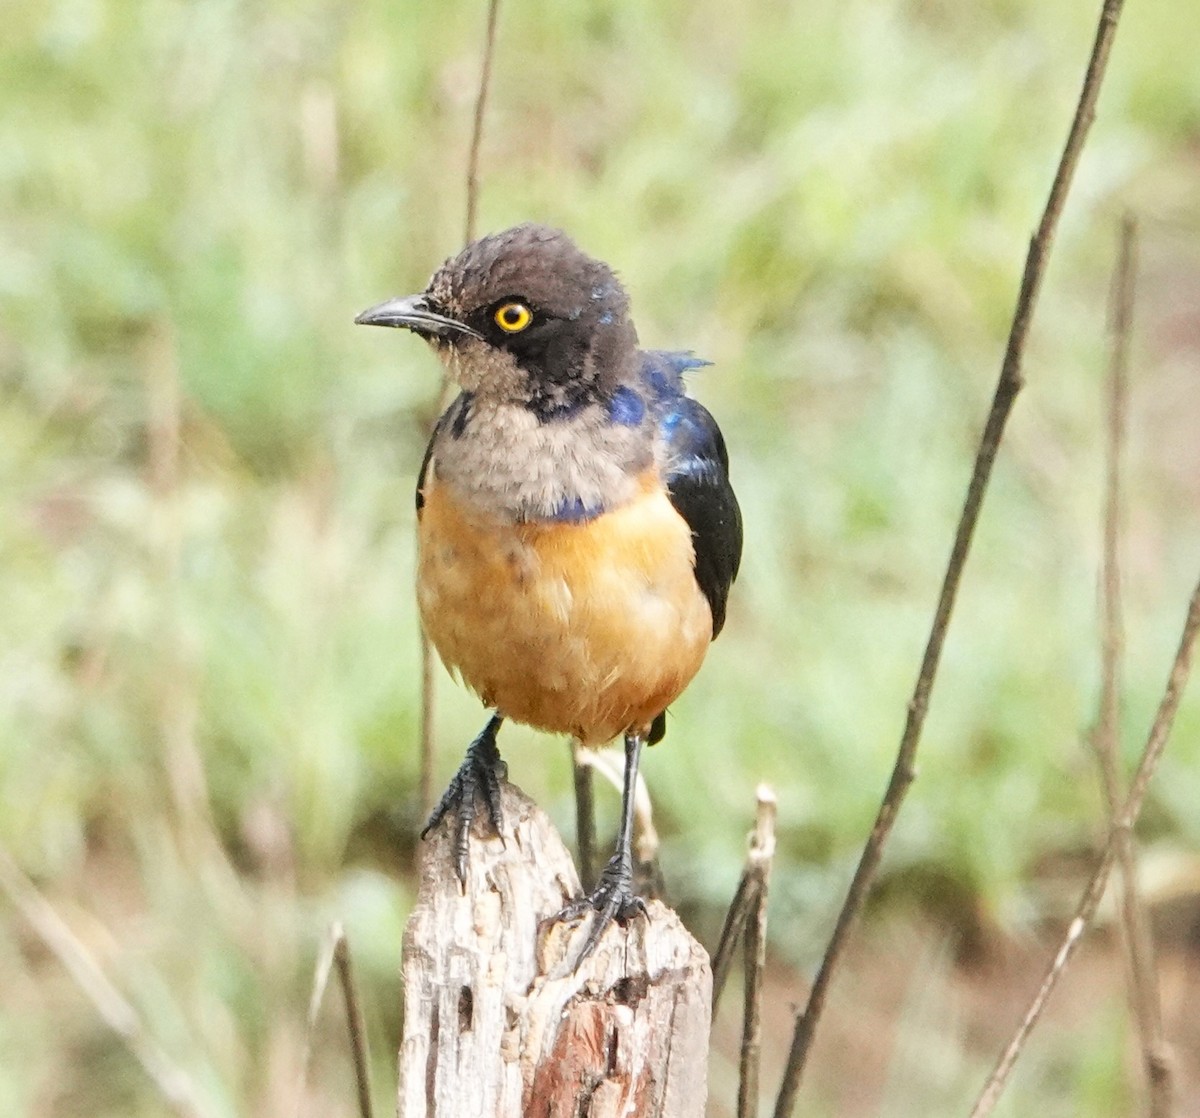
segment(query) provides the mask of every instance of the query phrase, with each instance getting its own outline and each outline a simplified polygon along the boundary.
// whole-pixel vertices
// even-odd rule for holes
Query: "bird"
[[[725,622],[727,600],[741,561],[743,531],[723,434],[709,411],[685,392],[684,373],[709,363],[688,352],[641,350],[625,290],[610,265],[585,254],[565,232],[527,222],[475,240],[437,268],[423,293],[389,299],[358,314],[357,324],[404,328],[429,342],[459,392],[435,424],[417,479],[417,599],[423,629],[447,668],[477,694],[491,713],[422,832],[423,837],[449,816],[453,819],[455,870],[465,888],[471,828],[481,805],[497,835],[502,834],[501,783],[508,776],[496,739],[506,719],[597,746],[623,736],[625,758],[620,822],[614,851],[592,890],[566,904],[559,920],[595,914],[578,966],[614,920],[623,925],[647,908],[634,888],[632,851],[634,796],[642,747],[664,738],[666,710],[690,683]]]

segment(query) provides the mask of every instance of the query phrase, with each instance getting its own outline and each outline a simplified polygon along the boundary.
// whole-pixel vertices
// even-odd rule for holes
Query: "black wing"
[[[425,503],[424,490],[427,474],[429,470],[435,443],[445,423],[445,414],[436,423],[425,451],[417,477],[417,481],[415,489],[415,505],[417,514],[419,519]]]
[[[460,436],[469,417],[472,396],[468,393],[461,393],[438,419],[434,427],[423,457],[417,477],[415,496],[416,511],[419,517],[424,505],[424,489],[435,445],[444,430],[449,427],[454,435]]]
[[[695,576],[711,608],[714,639],[724,625],[729,589],[739,569],[743,542],[741,512],[729,480],[728,456],[722,433],[711,415],[698,401],[680,396],[659,424],[668,449],[665,478],[671,502],[692,530],[695,552]]]

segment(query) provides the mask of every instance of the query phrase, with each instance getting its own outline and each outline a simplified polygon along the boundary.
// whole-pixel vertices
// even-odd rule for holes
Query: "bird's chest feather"
[[[698,669],[711,637],[711,613],[695,579],[692,535],[651,470],[639,477],[636,496],[620,506],[587,521],[519,523],[482,515],[456,499],[452,489],[432,479],[427,486],[420,527],[419,602],[426,630],[444,661],[489,703],[516,720],[598,741],[648,722],[680,693]]]
[[[625,504],[638,493],[638,476],[652,463],[653,437],[647,425],[611,423],[604,408],[596,401],[548,422],[523,405],[476,399],[464,393],[452,406],[432,447],[427,478],[434,476],[467,505],[516,521],[559,519],[564,509],[593,510]]]

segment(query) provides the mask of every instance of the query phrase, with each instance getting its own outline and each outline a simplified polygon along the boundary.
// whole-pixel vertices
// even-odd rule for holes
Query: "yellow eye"
[[[520,302],[508,302],[501,305],[494,313],[494,321],[504,331],[511,334],[519,332],[528,327],[532,321],[533,315],[529,308]]]

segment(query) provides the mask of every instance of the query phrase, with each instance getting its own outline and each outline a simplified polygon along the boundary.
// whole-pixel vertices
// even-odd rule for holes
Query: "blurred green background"
[[[328,921],[345,921],[364,984],[379,1112],[390,1112],[400,1015],[399,938],[411,898],[419,670],[413,594],[413,480],[437,397],[437,362],[413,339],[350,325],[358,309],[418,288],[462,239],[466,153],[484,29],[484,4],[305,0],[8,0],[0,68],[0,842],[138,1012],[146,1034],[189,1074],[204,1115],[355,1114],[338,1004],[325,1008],[307,1101],[297,1088],[312,967]],[[505,0],[483,154],[482,231],[531,218],[563,227],[625,278],[645,345],[693,349],[716,362],[692,383],[726,428],[748,539],[727,629],[643,769],[656,801],[669,892],[710,946],[739,870],[758,780],[778,790],[782,847],[773,896],[773,979],[796,1000],[819,955],[887,779],[1021,272],[1078,89],[1099,5],[1006,0],[748,0],[534,4]],[[889,849],[881,893],[835,1001],[852,1017],[878,988],[897,989],[895,1012],[860,1016],[855,1067],[817,1060],[805,1114],[954,1113],[974,1094],[1045,953],[1041,931],[1071,903],[1102,812],[1086,735],[1097,701],[1097,585],[1107,291],[1120,215],[1131,207],[1142,221],[1124,564],[1128,640],[1124,745],[1133,758],[1162,689],[1200,547],[1200,4],[1139,0],[1129,7],[1035,321],[1027,372],[962,590],[914,786]],[[0,897],[0,1113],[41,1117],[161,1115],[165,1102],[7,898]],[[1128,1114],[1138,1087],[1119,967],[1096,965],[1086,1018],[1039,1034],[1004,1106],[1011,1115]],[[1200,843],[1200,695],[1185,702],[1143,823],[1154,865],[1176,882]],[[502,742],[514,778],[572,831],[567,748],[514,727]],[[482,721],[477,702],[440,676],[438,786]],[[1015,942],[1033,959],[1017,987],[986,969]],[[736,1057],[716,1053],[713,1114],[725,1114]]]

